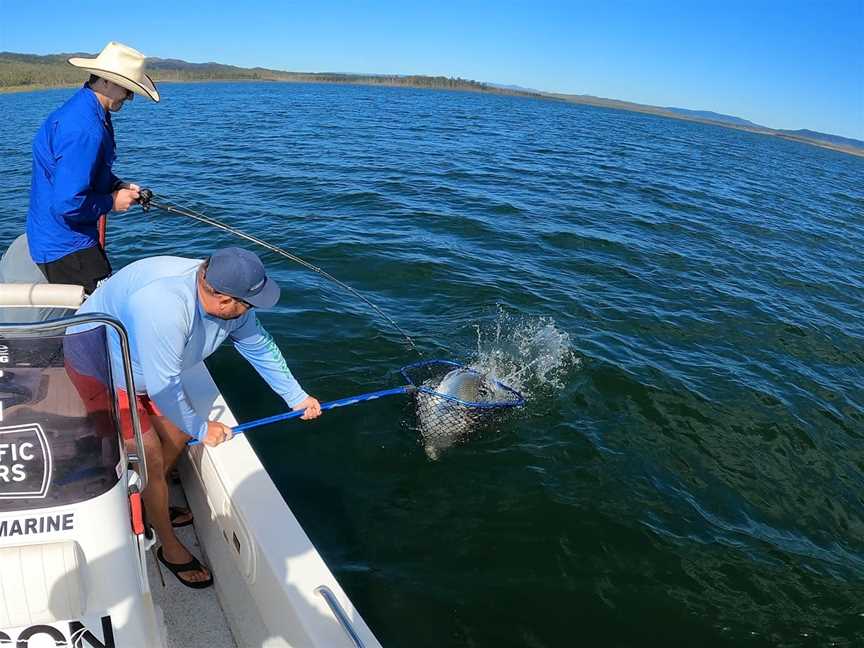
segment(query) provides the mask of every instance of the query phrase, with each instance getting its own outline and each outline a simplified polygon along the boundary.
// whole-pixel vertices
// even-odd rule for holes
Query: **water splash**
[[[494,321],[486,324],[475,324],[476,338],[476,349],[474,357],[469,364],[473,368],[520,391],[529,401],[533,395],[563,388],[568,372],[581,366],[581,360],[573,350],[569,334],[559,328],[551,317],[533,317],[509,313],[500,304]]]
[[[526,400],[560,389],[564,386],[568,372],[581,366],[581,361],[572,349],[569,333],[561,330],[551,317],[532,317],[509,313],[499,304],[494,321],[472,325],[476,332],[476,350],[466,365],[480,374],[452,371],[445,375],[438,375],[423,384],[436,391],[469,402],[505,402],[516,396],[500,387],[499,382],[519,391]],[[420,395],[418,399],[418,427],[426,455],[432,461],[439,459],[442,453],[454,445],[465,443],[489,422],[501,420],[499,416],[483,421],[468,408],[453,405],[450,401]],[[501,416],[512,410],[501,410]]]

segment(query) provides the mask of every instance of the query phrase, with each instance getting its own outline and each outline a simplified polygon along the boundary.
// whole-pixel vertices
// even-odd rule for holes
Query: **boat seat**
[[[86,590],[84,580],[85,559],[77,542],[73,541],[57,542],[6,547],[0,548],[0,582],[4,585],[0,589],[0,628],[15,627],[79,618],[84,614],[86,605]]]
[[[25,307],[48,308],[60,308],[77,309],[84,302],[84,288],[80,286],[64,284],[33,283],[29,284],[11,283],[1,283],[0,288],[0,307]]]

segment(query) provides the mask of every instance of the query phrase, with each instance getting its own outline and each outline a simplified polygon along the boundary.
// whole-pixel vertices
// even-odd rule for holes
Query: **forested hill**
[[[175,59],[147,58],[148,74],[156,81],[206,81],[225,80],[229,81],[258,80],[400,86],[448,89],[531,96],[542,96],[538,93],[499,88],[488,84],[466,79],[440,76],[407,75],[370,75],[331,73],[306,73],[281,71],[258,67],[246,68],[216,63],[192,63]],[[81,83],[88,77],[86,72],[67,63],[67,58],[75,56],[92,57],[96,55],[85,53],[71,53],[52,55],[37,55],[0,52],[0,89],[74,85]]]

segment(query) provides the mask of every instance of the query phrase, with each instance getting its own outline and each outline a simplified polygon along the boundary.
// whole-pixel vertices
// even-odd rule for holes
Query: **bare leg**
[[[174,467],[182,451],[186,448],[186,443],[192,438],[183,432],[166,417],[162,416],[149,416],[158,435],[162,445],[163,460],[166,477]]]
[[[159,437],[154,430],[149,430],[144,436],[145,454],[148,466],[148,483],[142,494],[148,517],[160,540],[164,559],[171,563],[181,564],[190,561],[192,556],[175,536],[169,514],[169,500],[164,459],[164,449]],[[197,571],[179,572],[184,581],[206,581],[210,575],[207,568]]]
[[[188,441],[191,437],[184,433],[166,417],[150,415],[150,419],[159,437],[162,447],[163,464],[165,468],[165,476],[167,481],[180,455],[185,448]],[[192,518],[191,513],[176,519],[178,523],[184,523]]]

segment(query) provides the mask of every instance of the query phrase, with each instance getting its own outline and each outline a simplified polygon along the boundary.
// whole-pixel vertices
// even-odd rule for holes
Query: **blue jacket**
[[[112,189],[119,181],[112,171],[115,155],[115,139],[110,114],[102,107],[93,91],[85,85],[46,119],[34,139],[30,201],[27,219],[27,233],[31,258],[37,263],[51,262],[74,252],[94,246],[98,243],[97,222],[100,216],[109,212],[113,205]]]

